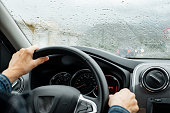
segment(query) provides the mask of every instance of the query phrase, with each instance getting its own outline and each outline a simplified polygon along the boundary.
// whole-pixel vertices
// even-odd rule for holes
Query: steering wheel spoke
[[[76,109],[75,107],[75,112],[73,113],[97,113],[97,106],[95,102],[95,99],[94,99],[90,97],[86,96],[86,98],[81,94],[80,94],[77,104]]]

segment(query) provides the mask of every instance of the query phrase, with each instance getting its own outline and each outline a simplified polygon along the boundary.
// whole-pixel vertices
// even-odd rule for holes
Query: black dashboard
[[[95,79],[89,68],[83,62],[72,56],[67,55],[63,54],[55,54],[57,55],[53,55],[49,56],[50,60],[47,62],[39,66],[33,70],[32,70],[30,78],[31,82],[31,89],[33,89],[41,86],[50,85],[65,85],[74,87],[78,89],[83,95],[87,95],[92,97],[96,97],[97,95],[97,87],[98,87]],[[97,62],[101,68],[105,75],[108,85],[109,93],[112,94],[116,93],[116,92],[125,87],[129,87],[128,85],[129,77],[130,73],[122,68],[117,66],[110,62],[98,57],[94,56],[92,56]]]
[[[151,110],[153,105],[158,107],[153,108],[158,108],[166,110],[165,106],[169,106],[170,102],[168,103],[170,96],[170,86],[169,82],[170,82],[169,76],[170,70],[170,61],[166,60],[156,59],[158,60],[150,59],[132,59],[122,58],[106,52],[100,50],[84,47],[75,47],[82,50],[88,54],[98,63],[105,75],[108,84],[109,94],[113,94],[123,88],[129,88],[132,92],[136,94],[136,96],[140,109],[138,113],[153,113],[151,112],[145,112]],[[22,91],[20,90],[18,91],[23,92],[27,90],[31,90],[38,87],[48,85],[66,85],[71,86],[76,88],[83,94],[95,98],[97,95],[97,85],[94,77],[90,70],[84,62],[75,57],[69,55],[63,54],[56,54],[49,56],[50,60],[34,69],[32,71],[29,75],[24,76],[18,80],[22,87]],[[17,87],[17,91],[19,87],[20,88],[18,84],[13,88]],[[154,104],[148,104],[149,102]],[[168,113],[167,111],[163,113]],[[159,104],[154,103],[156,102]],[[153,112],[156,113],[158,112]]]

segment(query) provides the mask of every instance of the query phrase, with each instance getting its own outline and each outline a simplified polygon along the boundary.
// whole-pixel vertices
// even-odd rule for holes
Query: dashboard
[[[156,109],[157,108],[164,110],[164,113],[169,113],[165,111],[170,104],[170,74],[169,76],[170,70],[170,64],[169,60],[153,60],[149,59],[141,60],[135,59],[137,60],[122,58],[118,57],[103,51],[94,49],[84,48],[78,47],[87,53],[98,63],[102,70],[106,78],[108,86],[109,91],[110,95],[115,93],[123,88],[129,88],[132,92],[136,94],[136,96],[140,109],[138,113],[153,113],[151,112],[146,112],[151,110],[155,106],[153,111],[161,111]],[[49,56],[50,60],[34,69],[32,71],[29,75],[26,75],[21,78],[17,80],[17,83],[13,84],[13,90],[21,93],[27,90],[31,90],[38,87],[42,86],[51,85],[64,85],[71,86],[76,88],[84,95],[96,98],[98,95],[98,87],[95,79],[91,71],[84,62],[81,61],[76,57],[64,54],[57,54]],[[103,113],[107,113],[108,109],[107,110]],[[158,112],[153,112],[156,113]]]
[[[67,55],[63,54],[59,54],[50,56],[50,60],[47,62],[43,64],[32,70],[30,78],[31,82],[30,86],[32,90],[33,89],[41,86],[50,85],[64,85],[71,86],[77,89],[84,95],[90,96],[94,98],[98,96],[98,86],[96,82],[96,80],[92,72],[88,69],[86,64],[83,62],[72,56]],[[118,67],[110,62],[106,61],[103,59],[96,57],[92,56],[97,62],[100,66],[104,73],[108,84],[109,93],[112,94],[116,93],[118,91],[124,87],[128,87],[127,83],[129,76],[129,72],[119,67]]]

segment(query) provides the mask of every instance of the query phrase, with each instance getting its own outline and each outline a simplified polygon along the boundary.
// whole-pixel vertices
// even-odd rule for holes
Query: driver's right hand
[[[138,112],[139,109],[136,98],[135,99],[135,94],[131,92],[130,91],[129,89],[125,88],[121,90],[113,95],[110,95],[109,98],[109,103],[108,103],[111,108],[113,106],[116,105],[120,106],[126,109],[131,113],[135,113]]]

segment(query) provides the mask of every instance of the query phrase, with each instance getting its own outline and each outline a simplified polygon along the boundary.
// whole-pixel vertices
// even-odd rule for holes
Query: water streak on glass
[[[169,11],[170,4],[170,0],[2,0],[2,1],[9,11],[19,26],[26,36],[31,42],[33,44],[39,45],[41,47],[56,45],[81,46],[85,46],[97,48],[108,51],[111,53],[124,57],[139,58],[170,58],[170,9]]]

